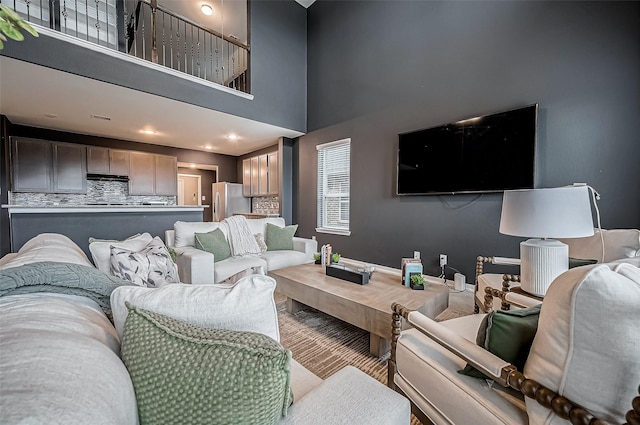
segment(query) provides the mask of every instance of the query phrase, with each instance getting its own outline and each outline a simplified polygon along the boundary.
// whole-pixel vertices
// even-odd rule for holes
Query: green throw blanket
[[[110,316],[110,296],[112,291],[119,286],[132,285],[131,283],[106,274],[93,267],[71,263],[49,262],[39,262],[5,269],[0,272],[0,296],[45,292],[49,292],[82,296],[87,297],[97,302],[104,311]]]

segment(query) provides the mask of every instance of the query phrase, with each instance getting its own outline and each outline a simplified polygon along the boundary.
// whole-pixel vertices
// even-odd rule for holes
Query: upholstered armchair
[[[437,323],[416,311],[409,311],[397,304],[393,305],[393,335],[388,380],[389,386],[410,399],[413,412],[426,424],[589,424],[619,423],[640,424],[640,399],[638,395],[640,379],[640,269],[632,258],[629,263],[607,263],[575,268],[560,275],[551,285],[540,308],[535,335],[522,370],[475,343],[478,330],[486,314],[474,314]],[[458,372],[469,364],[490,379],[479,379]],[[531,298],[521,297],[523,307],[531,303]],[[604,422],[594,422],[594,417]]]
[[[511,258],[501,257],[496,257],[478,256],[476,263],[476,270],[474,290],[474,313],[485,312],[495,309],[508,309],[509,305],[500,301],[499,297],[493,304],[485,305],[488,301],[485,297],[485,288],[491,288],[500,291],[507,292],[511,289],[520,286],[520,276],[517,274],[507,274],[485,273],[484,264],[487,263],[494,265],[507,266],[511,266],[512,269],[520,265],[520,260]]]

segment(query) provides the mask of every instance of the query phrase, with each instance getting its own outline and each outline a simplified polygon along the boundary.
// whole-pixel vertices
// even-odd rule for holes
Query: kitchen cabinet
[[[248,158],[243,160],[242,166],[243,168],[243,196],[247,197],[251,197],[251,160],[252,159]]]
[[[24,138],[12,138],[12,191],[17,192],[65,193],[86,193],[86,147],[82,145],[52,142],[44,140]]]
[[[177,159],[176,157],[161,155],[155,155],[155,195],[177,196]]]
[[[12,138],[12,190],[15,192],[38,192],[51,193],[53,185],[51,177],[52,169],[52,148],[50,142],[35,139],[21,138]]]
[[[268,155],[266,154],[258,156],[258,195],[264,195],[268,194]]]
[[[279,185],[278,159],[278,152],[273,152],[268,154],[268,186],[267,193],[270,195],[278,195],[280,190]]]
[[[86,166],[86,147],[83,145],[64,143],[52,143],[53,150],[52,155],[53,163],[52,172],[53,193],[87,193]]]
[[[129,168],[130,152],[125,150],[112,149],[103,147],[87,146],[87,173],[94,174],[125,176],[129,176]]]
[[[130,152],[129,173],[129,195],[158,195],[177,196],[177,159],[176,157],[138,152]]]
[[[259,187],[259,158],[258,156],[250,158],[251,168],[251,196],[260,196]]]
[[[279,195],[278,160],[278,151],[249,158],[243,160],[243,196],[260,196]]]

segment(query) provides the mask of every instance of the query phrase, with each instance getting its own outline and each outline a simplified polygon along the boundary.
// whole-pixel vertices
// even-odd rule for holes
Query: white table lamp
[[[555,278],[568,269],[568,246],[552,238],[574,238],[594,235],[588,186],[569,186],[557,188],[521,190],[512,190],[504,192],[499,233],[515,236],[535,238],[520,243],[521,273],[521,288],[525,291],[537,296],[544,296],[548,287]]]

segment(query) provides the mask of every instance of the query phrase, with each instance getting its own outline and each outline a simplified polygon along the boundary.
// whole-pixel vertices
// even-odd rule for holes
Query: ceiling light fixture
[[[214,148],[210,145],[206,145],[205,148],[206,149],[210,150]]]
[[[226,137],[230,140],[234,141],[238,139],[238,136],[234,134],[230,134]]]
[[[209,16],[213,14],[213,7],[208,4],[202,4],[201,6],[201,10],[204,15]]]
[[[152,130],[144,129],[146,130],[141,130],[141,133],[145,134],[152,135],[156,134],[156,131]]]

